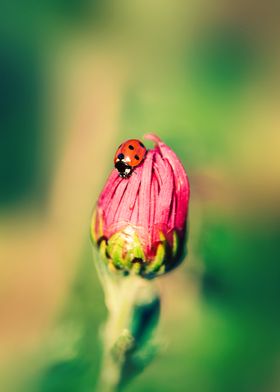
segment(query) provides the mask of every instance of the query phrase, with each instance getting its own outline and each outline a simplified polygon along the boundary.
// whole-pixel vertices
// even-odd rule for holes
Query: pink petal
[[[111,200],[106,210],[104,210],[105,218],[105,226],[108,230],[109,231],[106,235],[110,236],[110,231],[113,230],[114,226],[113,224],[116,223],[115,218],[117,212],[121,201],[122,199],[125,195],[125,191],[128,185],[128,181],[125,179],[121,179],[121,181],[115,191],[114,196]]]
[[[149,221],[150,199],[150,191],[152,176],[153,161],[154,153],[151,149],[147,154],[144,162],[143,167],[141,179],[141,183],[139,193],[139,212],[137,226],[144,229],[141,236],[146,238],[144,239],[149,239]]]
[[[114,218],[114,220],[120,222],[123,226],[130,222],[131,217],[135,203],[137,194],[138,194],[139,190],[142,171],[142,166],[141,166],[134,171],[129,179],[122,180],[128,182],[128,184],[123,197],[121,200]]]
[[[153,244],[157,239],[157,234],[158,230],[156,228],[154,223],[155,221],[155,216],[156,210],[159,191],[159,185],[158,180],[154,172],[152,175],[151,191],[150,196],[150,204],[149,225],[149,230],[151,234],[150,237],[149,247],[148,252],[152,249]]]
[[[169,225],[168,223],[169,229],[171,229],[175,227],[176,218],[177,204],[177,200],[175,186],[175,178],[174,180],[174,184],[172,197],[172,201],[169,215],[168,219]]]
[[[145,139],[153,141],[155,144],[156,146],[160,141],[161,143],[161,139],[156,135],[152,133],[148,133],[150,134],[145,134],[144,137]]]
[[[189,184],[187,176],[183,166],[180,161],[172,150],[162,142],[158,142],[158,146],[164,160],[168,161],[172,168],[174,173],[175,184],[177,204],[177,210],[175,224],[175,228],[182,230],[184,229],[187,214],[188,210],[188,207],[190,192]]]
[[[138,193],[137,193],[134,205],[132,212],[131,219],[131,225],[136,227],[137,226],[139,211],[139,187],[138,189]]]
[[[98,205],[105,211],[110,203],[114,193],[122,179],[120,178],[116,169],[113,169],[102,191],[98,201]]]
[[[156,211],[154,224],[160,226],[164,227],[168,225],[168,219],[169,213],[171,206],[173,190],[174,186],[173,182],[173,175],[172,170],[168,162],[163,161],[159,154],[156,154],[156,162],[158,169],[158,173],[161,185],[157,201]]]

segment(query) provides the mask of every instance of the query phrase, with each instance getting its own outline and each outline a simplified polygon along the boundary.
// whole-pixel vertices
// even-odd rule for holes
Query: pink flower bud
[[[185,241],[186,222],[190,192],[188,179],[185,171],[176,154],[155,135],[149,134],[144,137],[155,142],[155,148],[148,151],[144,160],[140,165],[136,167],[129,178],[121,178],[115,168],[108,179],[106,184],[99,197],[93,216],[91,228],[92,241],[99,247],[104,259],[110,269],[121,270],[126,273],[132,271],[146,277],[152,277],[170,270],[182,260]]]

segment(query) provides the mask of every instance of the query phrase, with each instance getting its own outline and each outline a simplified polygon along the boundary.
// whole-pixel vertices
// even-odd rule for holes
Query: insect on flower
[[[128,178],[136,167],[139,166],[144,159],[147,151],[144,145],[140,140],[136,139],[129,139],[120,145],[117,150],[114,159],[114,164],[119,173],[119,176],[123,178]]]
[[[93,215],[91,227],[91,237],[94,244],[99,248],[99,252],[110,270],[125,273],[133,273],[149,278],[166,272],[174,268],[183,259],[185,246],[186,221],[188,212],[189,196],[190,192],[188,179],[182,164],[174,152],[155,135],[149,134],[144,137],[154,142],[156,147],[147,151],[140,141],[132,139],[121,144],[116,153],[115,160],[115,167],[100,195]],[[131,175],[134,169],[137,175]]]

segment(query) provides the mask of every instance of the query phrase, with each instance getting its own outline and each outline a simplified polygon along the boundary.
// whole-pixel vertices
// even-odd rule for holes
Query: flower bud
[[[185,242],[186,222],[190,192],[188,179],[185,170],[174,152],[155,135],[149,134],[144,137],[151,140],[155,143],[155,148],[148,151],[142,163],[136,167],[129,178],[121,178],[115,168],[112,172],[100,195],[93,215],[91,227],[91,237],[94,244],[98,246],[104,262],[108,264],[108,268],[115,271],[120,270],[126,274],[132,272],[149,278],[164,273],[175,267],[182,260]]]

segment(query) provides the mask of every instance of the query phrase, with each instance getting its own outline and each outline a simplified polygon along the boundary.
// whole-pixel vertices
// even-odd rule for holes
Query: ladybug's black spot
[[[130,145],[127,147],[131,150],[134,150],[134,147],[131,145]]]
[[[123,158],[124,160],[124,155],[125,154],[121,153],[118,155],[118,159],[122,160]]]
[[[144,144],[140,141],[139,142],[140,146],[143,148],[145,148]]]
[[[140,159],[138,155],[136,155],[133,157],[137,160],[139,160]]]

